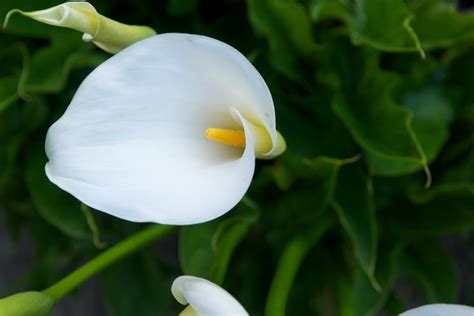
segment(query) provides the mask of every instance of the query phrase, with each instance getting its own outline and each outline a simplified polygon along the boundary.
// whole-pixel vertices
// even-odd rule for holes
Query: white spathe
[[[238,301],[230,294],[225,290],[210,281],[200,278],[192,276],[180,276],[173,282],[171,290],[173,295],[178,302],[184,305],[190,304],[180,315],[183,316],[193,315],[202,316],[247,316],[248,314]]]
[[[408,311],[401,314],[401,316],[474,316],[474,307],[465,306],[461,305],[447,304],[432,304],[428,305],[425,305]]]
[[[82,83],[65,113],[47,132],[46,150],[49,161],[46,166],[46,173],[51,181],[89,206],[118,217],[135,222],[155,222],[165,224],[192,224],[211,220],[227,212],[240,201],[250,184],[254,170],[256,151],[253,144],[262,137],[252,132],[256,126],[265,131],[271,150],[259,156],[270,158],[281,153],[285,145],[276,130],[274,105],[268,88],[259,73],[243,55],[229,45],[208,37],[188,34],[170,33],[147,38],[123,50],[96,68]],[[246,145],[243,150],[206,139],[205,132],[209,127],[244,131]]]

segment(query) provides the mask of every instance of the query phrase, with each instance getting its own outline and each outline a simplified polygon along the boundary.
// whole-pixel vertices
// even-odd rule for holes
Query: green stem
[[[331,227],[333,222],[332,219],[325,219],[320,221],[317,227],[309,235],[305,234],[297,237],[290,241],[286,246],[279,260],[277,268],[275,273],[273,279],[268,296],[265,311],[266,316],[285,316],[286,304],[291,288],[300,266],[309,251],[327,230]]]
[[[131,236],[103,252],[93,259],[70,274],[55,284],[43,291],[57,302],[70,292],[94,275],[110,265],[155,240],[174,230],[173,226],[153,225]]]

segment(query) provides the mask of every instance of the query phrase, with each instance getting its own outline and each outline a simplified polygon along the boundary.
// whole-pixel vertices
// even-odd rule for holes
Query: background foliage
[[[202,276],[222,285],[237,297],[252,315],[281,315],[285,309],[288,315],[354,315],[395,314],[415,305],[434,302],[474,304],[474,278],[458,267],[472,256],[474,218],[473,151],[474,103],[474,15],[464,3],[445,0],[230,0],[110,1],[92,1],[100,13],[125,23],[149,25],[159,32],[188,32],[212,36],[233,45],[252,61],[270,86],[275,102],[279,129],[288,141],[288,151],[276,161],[259,162],[252,186],[245,199],[228,215],[212,222],[179,228],[177,248],[170,252],[146,249],[100,274],[102,297],[110,316],[175,314],[181,309],[168,292],[175,276],[183,273]],[[43,148],[47,128],[62,114],[84,76],[109,56],[81,40],[80,33],[39,24],[17,15],[0,35],[0,198],[10,234],[16,237],[24,229],[33,237],[36,256],[31,272],[2,296],[18,290],[45,288],[83,261],[142,227],[90,210],[46,180],[43,168],[46,159]],[[13,8],[36,11],[60,3],[53,0],[1,0],[0,17]],[[456,254],[448,246],[453,238],[469,249]]]

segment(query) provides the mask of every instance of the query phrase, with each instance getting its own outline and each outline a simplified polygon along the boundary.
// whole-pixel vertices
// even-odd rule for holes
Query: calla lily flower
[[[264,80],[250,62],[233,47],[212,38],[197,35],[170,33],[147,38],[121,51],[96,68],[82,83],[64,115],[49,129],[46,141],[46,150],[49,161],[46,166],[46,174],[52,182],[93,208],[130,221],[169,224],[192,224],[211,220],[227,212],[237,204],[248,189],[254,172],[255,158],[270,159],[285,151],[285,142],[276,129],[275,112],[271,94]]]
[[[247,316],[248,314],[238,301],[230,294],[225,290],[210,281],[201,278],[190,276],[180,276],[173,282],[171,290],[173,295],[178,302],[184,305],[188,305],[182,313],[180,313],[180,316]]]
[[[30,12],[27,12],[16,9],[10,11],[7,15],[4,24],[5,29],[11,17],[14,13],[18,13],[42,23],[62,27],[73,29],[83,33],[83,41],[92,42],[102,49],[110,53],[115,53],[128,46],[142,39],[157,34],[154,30],[146,26],[127,25],[110,19],[99,14],[93,6],[87,2],[67,2],[48,9]]]
[[[401,314],[401,316],[474,316],[474,307],[465,306],[461,305],[447,304],[430,304],[413,309],[408,311]]]

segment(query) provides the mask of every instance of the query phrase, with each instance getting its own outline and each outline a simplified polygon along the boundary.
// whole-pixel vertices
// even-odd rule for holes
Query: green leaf
[[[443,0],[425,0],[418,3],[414,2],[411,8],[415,14],[415,18],[412,23],[412,27],[418,36],[421,42],[421,46],[425,49],[431,49],[451,46],[457,43],[473,41],[474,37],[474,15],[468,13],[458,12],[456,6],[455,2]]]
[[[455,116],[467,121],[472,125],[474,122],[474,90],[470,83],[474,81],[474,72],[470,71],[474,68],[474,61],[472,57],[474,51],[474,47],[471,45],[465,47],[456,49],[454,54],[447,58],[445,64],[446,77],[444,83],[446,90],[450,92],[451,98],[455,104]]]
[[[304,233],[296,237],[287,243],[278,261],[278,265],[274,275],[268,296],[266,306],[266,315],[271,316],[284,316],[286,309],[286,303],[294,281],[300,266],[309,251],[320,239],[332,225],[333,221],[331,217],[327,216],[321,216],[318,225],[309,233]]]
[[[295,232],[302,233],[314,230],[314,226],[318,225],[321,214],[325,212],[333,197],[334,192],[340,167],[345,164],[351,163],[357,159],[357,157],[346,159],[336,159],[328,157],[320,156],[313,159],[303,159],[298,156],[293,156],[287,152],[275,166],[275,170],[273,174],[276,179],[276,183],[281,183],[284,181],[290,181],[288,186],[285,190],[284,194],[278,193],[274,193],[280,195],[278,199],[272,199],[264,208],[265,213],[271,226],[280,228],[269,232],[269,238],[277,249],[289,239],[294,237]],[[283,176],[281,169],[286,169]],[[291,180],[284,179],[280,179],[282,176]]]
[[[349,24],[352,30],[352,39],[355,44],[366,44],[380,50],[396,52],[405,51],[420,51],[423,57],[423,49],[430,49],[451,46],[459,42],[471,40],[474,38],[474,15],[457,12],[454,2],[443,0],[432,0],[412,1],[411,5],[402,0],[356,0],[353,6],[347,10],[350,12]]]
[[[0,78],[0,112],[4,110],[8,107],[14,103],[19,99],[19,97],[17,93],[18,77],[16,76],[10,76],[6,77]]]
[[[392,89],[399,79],[395,74],[379,69],[378,55],[366,50],[353,51],[355,55],[349,56],[351,48],[347,47],[341,47],[342,51],[338,55],[339,67],[343,69],[345,75],[341,79],[340,85],[344,92],[337,95],[332,106],[334,111],[345,124],[357,142],[373,156],[369,160],[369,165],[373,174],[398,174],[405,162],[412,164],[419,168],[427,168],[427,158],[413,127],[413,114],[407,109],[396,103],[391,97]]]
[[[180,229],[179,236],[179,257],[183,273],[185,274],[207,278],[209,274],[209,267],[210,267],[213,255],[212,242],[212,238],[217,229],[218,224],[217,221],[212,221],[207,223],[185,226]]]
[[[197,8],[199,4],[199,0],[168,0],[167,8],[167,12],[171,15],[174,16],[181,16],[189,14],[195,11]]]
[[[4,65],[0,79],[0,112],[4,111],[10,106],[20,99],[20,95],[24,96],[24,88],[25,80],[27,79],[29,58],[26,46],[20,43],[16,43],[11,45],[0,51],[0,62]]]
[[[343,1],[323,0],[312,0],[309,4],[309,10],[312,21],[316,22],[316,23],[326,19],[336,19],[344,21],[348,19],[347,15],[348,13],[344,4]]]
[[[220,223],[213,237],[214,258],[209,268],[209,279],[218,284],[222,284],[229,264],[229,262],[234,250],[247,235],[249,231],[256,222],[258,218],[258,207],[251,201],[247,199],[240,204],[235,211],[239,213],[239,206],[242,214],[245,210],[245,214],[230,218]]]
[[[81,209],[81,203],[77,200],[51,183],[47,178],[44,169],[47,159],[43,148],[39,146],[33,150],[29,154],[25,172],[25,178],[28,189],[40,215],[49,223],[57,228],[70,237],[75,238],[84,239],[89,238],[90,233],[84,216]]]
[[[29,75],[25,88],[28,93],[58,93],[64,86],[72,69],[79,67],[95,67],[103,60],[105,55],[101,53],[91,51],[93,48],[91,44],[82,42],[79,38],[67,34],[54,37],[51,45],[38,50],[31,56]]]
[[[343,278],[339,275],[340,276],[336,276],[336,288],[337,302],[339,313],[339,315],[344,316],[356,316],[355,306],[353,299],[349,280]]]
[[[450,103],[434,88],[426,88],[426,89],[409,94],[405,98],[404,103],[410,111],[413,118],[411,124],[413,132],[419,145],[426,157],[428,163],[434,160],[445,143],[448,137],[448,127],[453,115],[451,110]],[[420,163],[416,162],[398,159],[387,159],[381,155],[371,154],[369,158],[372,173],[376,175],[399,175],[417,171],[420,167]]]
[[[360,162],[342,167],[339,173],[335,195],[332,204],[336,211],[340,221],[345,230],[348,234],[353,244],[355,255],[360,265],[376,288],[378,286],[374,278],[375,267],[377,258],[377,224],[375,214],[375,207],[372,194],[369,191],[369,181]]]
[[[173,304],[170,290],[173,279],[169,274],[165,276],[157,260],[150,254],[144,250],[136,255],[118,262],[106,270],[101,275],[101,289],[105,302],[108,313],[112,316],[123,316],[138,315],[142,316],[173,315],[177,314],[176,308],[179,304]]]
[[[309,97],[304,97],[280,93],[281,89],[277,87],[273,88],[276,108],[278,115],[278,128],[284,136],[288,147],[287,151],[299,156],[310,159],[319,156],[324,156],[342,159],[356,155],[360,150],[345,127],[343,123],[334,113],[331,108],[332,96],[325,85],[318,87],[318,93]]]
[[[411,204],[400,200],[398,205],[392,205],[390,226],[403,238],[410,238],[424,236],[430,236],[449,233],[467,231],[474,228],[474,213],[471,206],[474,205],[474,186],[470,183],[447,183],[438,185],[429,189],[415,188],[410,188],[408,192]]]
[[[293,0],[247,0],[249,17],[252,24],[255,30],[266,37],[269,43],[271,62],[276,69],[293,79],[300,78],[303,71],[304,60],[311,60],[318,51],[318,47],[314,41],[312,34],[310,19],[303,5]]]
[[[31,98],[23,103],[15,102],[14,106],[9,107],[0,113],[0,186],[6,189],[10,190],[13,182],[18,182],[18,178],[22,178],[22,171],[18,172],[19,167],[23,169],[22,160],[18,157],[26,141],[31,138],[31,133],[35,131],[38,127],[45,122],[47,111],[46,106],[41,98]],[[6,194],[7,198],[12,195]]]
[[[410,28],[409,22],[413,18],[413,14],[402,0],[356,0],[353,6],[349,10],[351,14],[349,19],[349,23],[352,31],[351,35],[353,43],[357,45],[366,44],[383,51],[412,51],[416,50],[416,38],[409,32]]]
[[[400,243],[392,244],[388,242],[384,243],[384,248],[379,248],[379,260],[375,276],[379,282],[382,289],[381,291],[377,292],[366,276],[366,273],[361,269],[356,269],[354,279],[352,290],[353,303],[355,307],[356,315],[360,315],[369,316],[376,315],[387,299],[395,283],[399,274],[399,265],[400,255],[403,247]]]
[[[245,237],[247,233],[257,220],[257,209],[252,201],[245,199],[231,212],[232,216],[227,218],[222,218],[202,224],[185,226],[180,229],[179,250],[180,262],[184,273],[205,278],[219,284],[223,282],[230,258],[234,250],[237,246]]]
[[[408,253],[404,256],[402,256],[401,265],[402,272],[401,273],[415,280],[425,295],[429,303],[435,303],[439,302],[450,303],[456,303],[456,293],[459,282],[457,272],[453,262],[449,255],[444,248],[440,241],[435,239],[417,242],[416,244],[408,249]]]

